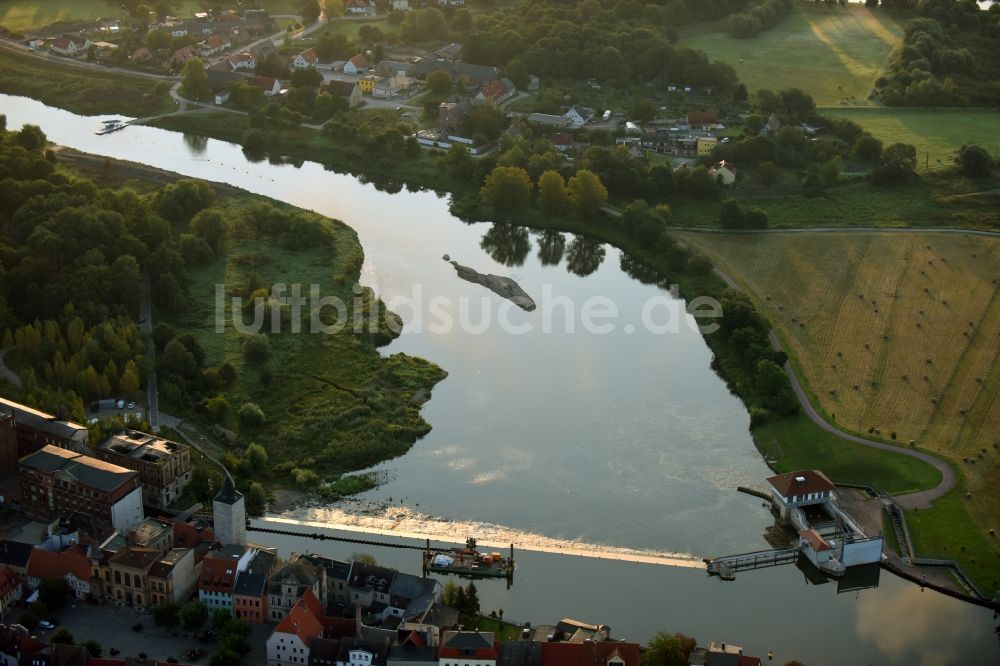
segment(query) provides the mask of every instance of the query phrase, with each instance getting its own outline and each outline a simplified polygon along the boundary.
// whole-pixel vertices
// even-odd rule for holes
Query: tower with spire
[[[223,487],[213,499],[213,518],[215,539],[224,545],[246,545],[246,516],[244,495],[236,490],[231,477],[227,474]]]

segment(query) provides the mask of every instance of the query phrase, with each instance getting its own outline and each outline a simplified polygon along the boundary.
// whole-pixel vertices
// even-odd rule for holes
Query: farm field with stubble
[[[859,6],[843,7],[815,7],[798,5],[780,23],[752,39],[737,39],[728,33],[724,21],[683,29],[678,45],[702,50],[712,59],[731,64],[749,91],[764,89],[778,90],[797,87],[812,95],[818,106],[834,106],[842,103],[867,104],[875,81],[885,68],[891,54],[900,44],[902,28],[894,17]]]
[[[828,420],[845,430],[908,446],[911,440],[920,448],[945,457],[963,472],[970,496],[961,503],[984,535],[1000,526],[1000,391],[1000,238],[960,232],[846,232],[733,234],[678,232],[674,235],[702,252],[748,291],[776,331],[815,403]],[[942,510],[961,512],[962,506],[947,504]]]

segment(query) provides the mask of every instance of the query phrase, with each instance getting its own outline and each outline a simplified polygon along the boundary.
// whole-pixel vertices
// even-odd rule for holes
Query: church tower
[[[231,477],[227,474],[223,487],[213,500],[213,518],[215,539],[224,545],[246,545],[246,516],[244,495],[236,490]]]

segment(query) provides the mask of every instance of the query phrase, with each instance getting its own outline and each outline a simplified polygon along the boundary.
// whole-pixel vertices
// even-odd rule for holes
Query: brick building
[[[87,427],[68,420],[66,413],[55,416],[0,397],[0,473],[9,473],[18,471],[18,460],[24,456],[32,454],[49,445],[81,453],[89,453],[88,445],[89,437]]]
[[[143,520],[142,493],[139,475],[133,471],[113,464],[47,444],[41,450],[20,459],[20,478],[21,500],[24,512],[48,521],[66,511],[75,511],[91,516],[105,525],[124,533]]]
[[[114,436],[96,447],[95,452],[99,459],[139,472],[142,482],[144,504],[158,508],[165,508],[183,494],[191,478],[191,455],[189,446],[137,431],[128,430]]]

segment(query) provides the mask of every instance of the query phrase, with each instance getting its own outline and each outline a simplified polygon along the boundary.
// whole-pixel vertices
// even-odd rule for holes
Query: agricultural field
[[[978,144],[995,156],[1000,156],[1000,111],[984,109],[937,109],[883,108],[847,108],[823,109],[822,113],[827,116],[844,118],[858,123],[886,145],[899,142],[910,144],[916,147],[919,159],[919,168],[932,170],[952,166],[958,150],[963,144]]]
[[[848,231],[829,233],[708,234],[680,231],[676,236],[705,253],[714,263],[744,286],[774,327],[821,411],[841,428],[920,448],[949,458],[965,475],[971,495],[964,503],[975,523],[984,530],[1000,526],[1000,395],[1000,238],[966,234],[907,231],[877,233]]]
[[[27,1],[14,0],[0,3],[0,24],[11,31],[23,31],[48,25],[62,21],[86,20],[117,17],[121,15],[121,8],[116,3],[105,0],[31,0]],[[175,3],[182,17],[202,9],[202,3],[197,0],[183,0]]]
[[[750,91],[763,88],[775,90],[797,87],[812,95],[818,106],[867,104],[875,81],[885,68],[891,54],[900,43],[902,31],[900,24],[892,17],[880,12],[873,12],[862,6],[840,7],[818,7],[798,5],[776,26],[752,39],[738,39],[728,35],[724,21],[684,28],[678,45],[702,50],[712,59],[730,63]]]

